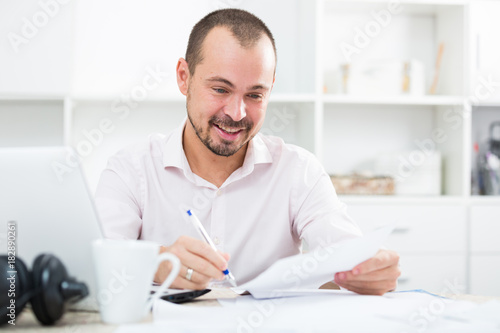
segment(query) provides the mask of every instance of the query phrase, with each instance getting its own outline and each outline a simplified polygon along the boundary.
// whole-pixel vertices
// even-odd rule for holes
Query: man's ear
[[[186,96],[188,91],[190,75],[188,64],[184,58],[180,58],[177,65],[176,70],[176,76],[179,89],[182,94]]]

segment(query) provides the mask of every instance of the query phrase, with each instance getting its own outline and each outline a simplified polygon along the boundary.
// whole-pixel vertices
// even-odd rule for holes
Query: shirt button
[[[220,243],[220,241],[218,237],[215,237],[214,239],[214,243],[215,245],[219,245]]]
[[[221,196],[222,195],[222,191],[220,190],[219,190],[216,192],[217,196]]]

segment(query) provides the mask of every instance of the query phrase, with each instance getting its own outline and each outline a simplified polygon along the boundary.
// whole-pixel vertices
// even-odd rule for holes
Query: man
[[[239,284],[251,280],[278,259],[299,253],[302,239],[312,248],[332,244],[345,239],[360,236],[360,231],[345,213],[345,207],[337,198],[330,179],[313,155],[298,147],[286,144],[280,139],[259,134],[275,79],[276,50],[272,34],[262,21],[246,11],[227,9],[211,13],[196,24],[191,33],[185,58],[178,61],[176,72],[179,89],[186,96],[188,120],[168,136],[152,135],[147,143],[123,150],[109,160],[107,169],[103,173],[95,196],[106,237],[152,240],[162,245],[161,250],[176,254],[182,263],[181,271],[171,287],[195,289],[205,288],[212,279],[222,279],[231,254],[230,268]],[[348,272],[339,273],[332,277],[337,285],[362,294],[382,294],[395,288],[399,274],[398,255],[392,251],[380,250],[377,255]],[[195,211],[219,250],[215,251],[197,236],[196,232],[187,220],[187,208]],[[159,269],[154,280],[163,281],[171,268],[166,264]]]

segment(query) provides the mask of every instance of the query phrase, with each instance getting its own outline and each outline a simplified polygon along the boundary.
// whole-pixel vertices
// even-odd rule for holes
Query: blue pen
[[[200,233],[208,244],[216,251],[218,251],[218,250],[206,231],[201,223],[194,213],[190,210],[188,210],[187,213],[189,215],[190,219],[195,227]],[[228,268],[222,272],[225,274],[225,277],[233,287],[237,287],[236,282],[234,277],[231,273]]]

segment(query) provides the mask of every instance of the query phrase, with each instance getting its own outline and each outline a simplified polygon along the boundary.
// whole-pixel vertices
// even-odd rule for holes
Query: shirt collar
[[[165,144],[163,150],[163,163],[164,167],[176,167],[184,170],[184,166],[187,165],[187,160],[183,149],[182,140],[183,133],[187,118],[185,118],[179,126],[168,136],[166,138]]]
[[[178,127],[167,137],[163,150],[163,163],[164,167],[176,167],[185,171],[191,171],[184,152],[182,142],[183,131],[187,121],[187,116]],[[267,146],[263,140],[260,133],[250,140],[241,171],[243,174],[247,174],[251,172],[256,164],[272,163],[272,156]]]
[[[244,164],[254,164],[252,165],[259,164],[272,163],[272,156],[267,146],[264,142],[261,134],[257,134],[252,140],[250,140],[248,148],[246,154]]]

